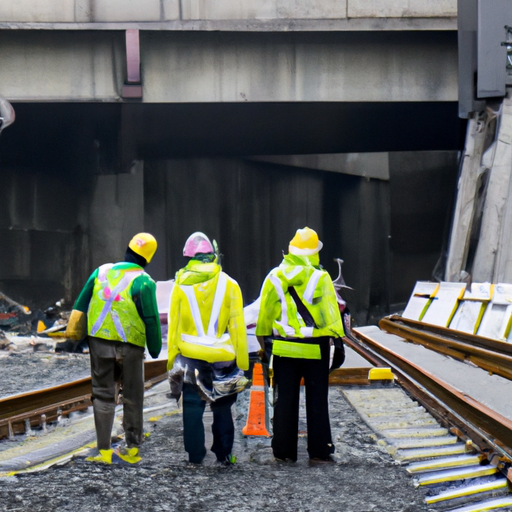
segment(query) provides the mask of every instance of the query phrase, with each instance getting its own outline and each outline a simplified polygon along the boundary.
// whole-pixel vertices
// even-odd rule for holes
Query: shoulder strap
[[[304,321],[307,327],[317,327],[315,322],[311,314],[302,301],[298,295],[297,292],[293,286],[288,287],[288,291],[296,304],[298,313],[300,314]]]

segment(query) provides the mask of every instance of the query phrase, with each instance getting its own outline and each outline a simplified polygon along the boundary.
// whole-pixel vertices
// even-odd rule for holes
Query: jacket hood
[[[280,273],[283,280],[290,286],[298,286],[306,281],[315,269],[310,260],[307,256],[302,256],[287,254],[279,266]]]
[[[176,275],[176,283],[180,285],[192,285],[213,279],[221,270],[221,266],[215,262],[205,263],[195,260],[191,260],[186,266],[178,271]]]

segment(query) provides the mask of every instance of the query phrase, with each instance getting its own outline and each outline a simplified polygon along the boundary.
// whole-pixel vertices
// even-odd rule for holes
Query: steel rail
[[[56,386],[6,397],[0,399],[0,439],[25,432],[32,427],[56,420],[59,416],[69,414],[75,411],[87,409],[91,404],[91,377],[81,379]],[[166,378],[166,360],[145,361],[145,384],[146,388]]]
[[[60,416],[64,416],[76,411],[84,410],[91,406],[91,377],[81,379],[56,386],[15,395],[0,399],[0,439],[24,433],[32,427],[38,427],[45,423],[54,421]],[[329,377],[329,385],[369,385],[368,376],[369,368],[340,368],[333,371]],[[166,378],[167,374],[167,360],[145,361],[145,384],[146,388]]]
[[[430,413],[446,426],[451,427],[455,426],[457,434],[464,440],[470,440],[484,451],[490,459],[496,455],[504,462],[508,463],[512,462],[512,421],[487,407],[466,394],[459,391],[424,369],[355,329],[351,333],[346,335],[345,343],[375,365],[389,365],[398,381],[406,390],[428,409]]]
[[[512,380],[512,345],[505,342],[419,322],[402,318],[398,316],[384,317],[379,323],[379,327],[383,330],[401,337],[414,343],[422,345],[437,352],[462,360],[468,360],[486,370]]]

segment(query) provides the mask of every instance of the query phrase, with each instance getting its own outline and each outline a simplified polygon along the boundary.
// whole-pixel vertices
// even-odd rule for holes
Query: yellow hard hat
[[[148,233],[139,233],[132,238],[128,246],[132,251],[141,256],[149,263],[153,257],[157,249],[157,242],[154,236]]]
[[[323,243],[320,241],[316,232],[308,227],[302,229],[298,229],[294,237],[289,244],[289,253],[294,255],[305,256],[313,255],[319,252],[323,247]]]

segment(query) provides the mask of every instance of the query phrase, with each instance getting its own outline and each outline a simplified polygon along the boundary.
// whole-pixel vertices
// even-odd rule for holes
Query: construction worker
[[[328,273],[320,268],[319,253],[323,245],[315,231],[307,227],[298,230],[289,244],[289,253],[285,255],[281,264],[270,272],[264,281],[261,292],[261,305],[256,328],[256,334],[263,350],[265,339],[271,338],[273,358],[274,406],[272,450],[277,461],[297,461],[297,453],[300,385],[303,377],[306,390],[306,408],[308,437],[307,446],[310,460],[333,462],[331,455],[335,449],[331,436],[328,408],[328,384],[331,338],[340,338],[345,335],[332,281]]]
[[[91,365],[93,409],[99,454],[86,460],[111,464],[120,460],[134,464],[140,460],[139,449],[143,439],[144,359],[145,346],[153,358],[158,358],[162,344],[160,321],[156,299],[156,284],[143,270],[154,256],[157,246],[155,238],[150,233],[138,233],[130,241],[123,261],[114,264],[110,263],[102,265],[92,273],[75,303],[66,331],[67,336],[73,339],[80,339],[84,330],[88,336]],[[118,447],[114,453],[111,444],[111,436],[120,383],[123,400],[123,425],[125,436],[125,446]]]
[[[210,404],[213,415],[213,443],[211,450],[216,456],[218,462],[224,465],[231,465],[236,459],[232,454],[234,431],[231,407],[236,400],[236,393],[242,390],[246,379],[242,373],[249,367],[246,330],[244,320],[242,295],[238,283],[223,272],[218,261],[218,255],[205,233],[195,232],[186,241],[182,254],[189,259],[186,266],[177,272],[173,289],[171,294],[168,333],[168,370],[170,370],[171,394],[178,399],[182,392],[184,444],[190,463],[200,464],[206,455],[204,425],[202,420],[207,400]]]

